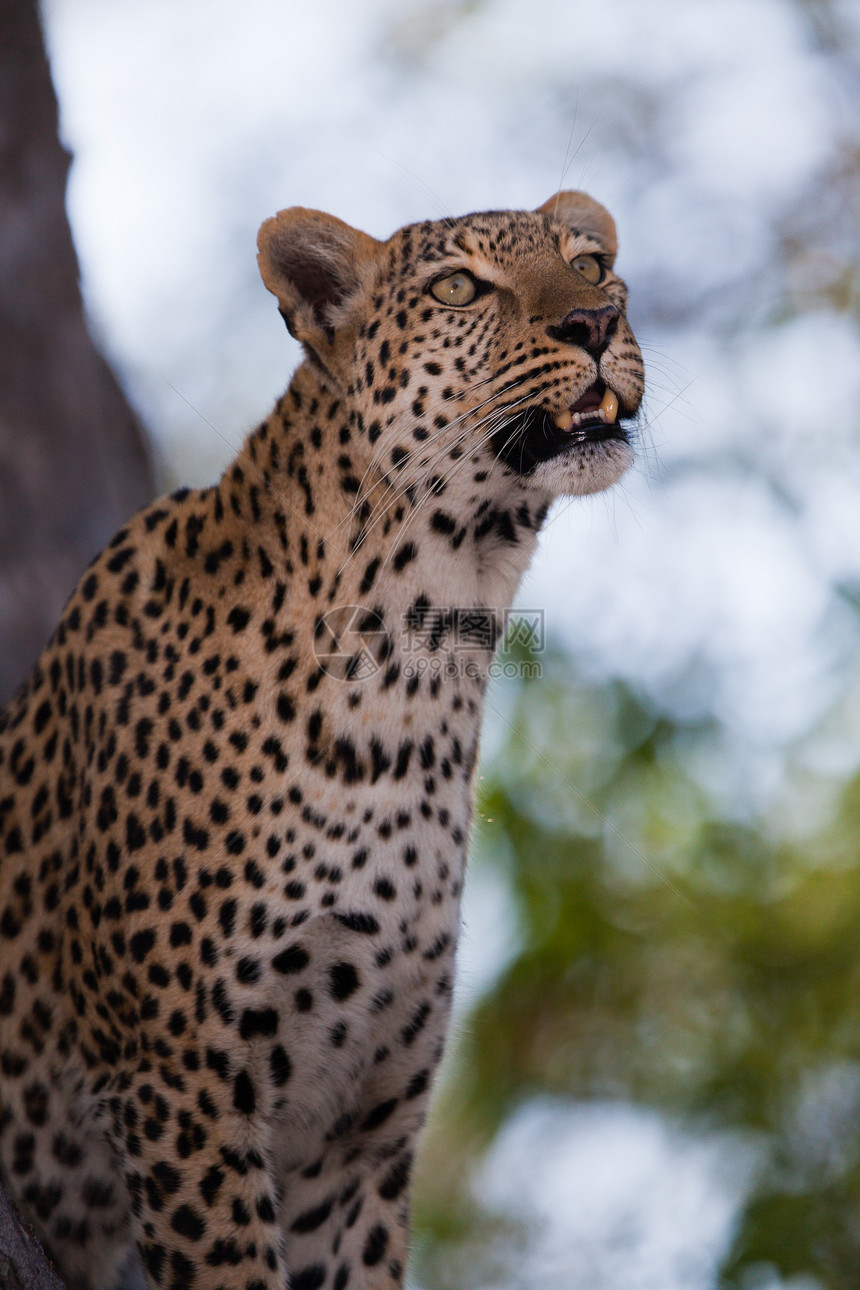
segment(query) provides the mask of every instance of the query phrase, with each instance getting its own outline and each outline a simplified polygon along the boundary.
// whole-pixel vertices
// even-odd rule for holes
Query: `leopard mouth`
[[[493,439],[496,455],[519,474],[527,474],[538,464],[566,454],[580,451],[587,446],[610,442],[629,443],[628,432],[618,418],[621,407],[619,397],[601,381],[597,381],[570,407],[555,415],[542,408],[531,408],[519,417],[515,425],[508,424],[495,432]]]

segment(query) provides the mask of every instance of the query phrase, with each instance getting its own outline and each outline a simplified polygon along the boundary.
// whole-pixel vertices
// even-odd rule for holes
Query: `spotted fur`
[[[597,382],[616,391],[624,418],[636,414],[642,393],[643,363],[625,318],[626,290],[612,270],[616,238],[609,214],[582,194],[561,193],[536,212],[495,212],[407,227],[382,244],[317,211],[286,210],[260,230],[261,274],[307,354],[285,394],[213,488],[179,491],[138,513],[85,572],[45,653],[0,720],[0,1156],[3,1182],[46,1244],[72,1290],[108,1290],[134,1244],[150,1286],[175,1290],[381,1290],[404,1282],[411,1168],[448,1017],[483,692],[501,612],[511,603],[553,496],[600,490],[619,478],[632,459],[624,426],[565,435],[551,421]],[[457,306],[438,300],[433,287],[457,270],[472,276],[475,298]],[[603,276],[597,286],[570,265],[591,255]],[[454,645],[466,640],[471,667],[457,670]]]

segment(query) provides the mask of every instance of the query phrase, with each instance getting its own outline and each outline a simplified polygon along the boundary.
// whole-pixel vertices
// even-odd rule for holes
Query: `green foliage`
[[[829,1290],[855,1283],[860,1262],[860,875],[852,848],[860,827],[860,780],[847,784],[829,824],[801,842],[780,841],[774,828],[731,820],[691,777],[679,748],[710,733],[679,729],[618,684],[585,687],[563,658],[549,658],[541,681],[522,683],[509,722],[509,740],[487,770],[480,796],[475,865],[501,865],[518,919],[516,954],[468,1018],[428,1140],[418,1202],[419,1223],[433,1237],[418,1268],[426,1286],[485,1285],[463,1272],[463,1249],[492,1251],[494,1231],[469,1198],[469,1172],[517,1105],[542,1093],[575,1101],[616,1098],[654,1107],[690,1127],[730,1128],[736,1141],[756,1143],[760,1163],[724,1267],[725,1286],[747,1286],[749,1270],[766,1264],[785,1275],[808,1273]],[[457,1282],[447,1280],[441,1267],[459,1267]]]

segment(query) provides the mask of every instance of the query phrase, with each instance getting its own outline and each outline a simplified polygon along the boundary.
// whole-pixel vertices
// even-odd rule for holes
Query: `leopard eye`
[[[600,259],[594,255],[587,254],[576,257],[571,263],[571,267],[590,283],[597,285],[602,281],[605,275],[605,269]]]
[[[433,296],[442,303],[455,306],[460,306],[468,304],[474,300],[477,294],[477,285],[473,277],[465,271],[458,271],[450,275],[438,280],[431,285],[430,290]]]

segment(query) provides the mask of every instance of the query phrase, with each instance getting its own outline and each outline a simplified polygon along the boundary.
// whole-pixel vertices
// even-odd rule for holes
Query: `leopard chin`
[[[560,449],[554,456],[536,464],[527,478],[536,488],[555,495],[583,496],[602,491],[617,483],[634,462],[634,453],[624,430],[616,425],[614,434],[595,434]]]
[[[532,408],[517,418],[514,424],[500,428],[493,439],[497,457],[527,482],[553,493],[582,495],[602,490],[614,484],[633,463],[634,455],[631,444],[632,419],[616,393],[599,378],[567,408],[552,414],[541,408]]]

